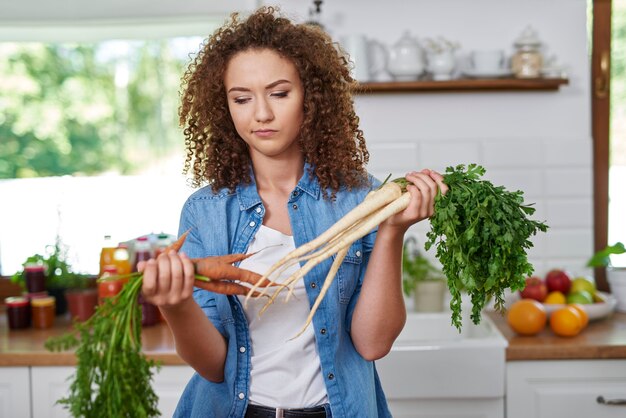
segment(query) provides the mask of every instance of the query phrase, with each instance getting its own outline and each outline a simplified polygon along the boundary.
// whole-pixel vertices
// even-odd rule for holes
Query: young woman
[[[404,233],[409,226],[432,215],[435,195],[447,190],[439,174],[429,170],[407,173],[411,203],[407,209],[382,223],[379,228],[352,245],[330,289],[305,334],[291,340],[303,324],[333,260],[321,264],[304,278],[287,304],[277,300],[260,318],[257,313],[265,301],[250,301],[193,288],[193,267],[189,258],[264,250],[241,263],[240,267],[263,273],[287,252],[315,238],[365,198],[366,193],[380,184],[364,170],[369,157],[350,94],[354,84],[344,55],[320,28],[291,23],[271,8],[262,8],[243,21],[236,16],[209,38],[184,75],[180,116],[187,144],[186,168],[192,172],[194,185],[208,184],[190,196],[182,211],[180,231],[192,229],[180,254],[166,254],[144,264],[144,297],[160,307],[174,335],[178,354],[197,371],[181,398],[175,415],[183,417],[390,417],[373,361],[386,355],[404,325],[406,314],[401,287],[401,256]],[[276,282],[289,276],[288,270]]]

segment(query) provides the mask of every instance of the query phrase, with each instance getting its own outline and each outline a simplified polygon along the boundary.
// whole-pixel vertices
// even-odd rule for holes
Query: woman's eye
[[[287,91],[282,91],[278,92],[274,92],[270,95],[273,97],[277,97],[281,98],[283,97],[287,97],[288,93]]]
[[[249,98],[235,98],[233,101],[237,104],[243,104],[249,101]]]

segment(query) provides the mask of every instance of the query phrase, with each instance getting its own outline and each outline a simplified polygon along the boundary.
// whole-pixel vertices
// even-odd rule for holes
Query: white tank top
[[[310,312],[310,308],[303,280],[298,280],[294,293],[288,302],[284,302],[285,290],[259,318],[258,313],[266,302],[268,298],[250,299],[244,310],[249,325],[251,344],[251,371],[249,397],[250,403],[275,408],[303,408],[316,406],[329,402],[321,370],[320,359],[316,348],[313,326],[309,326],[303,334],[292,340],[304,324]],[[239,267],[263,274],[278,260],[295,248],[293,238],[278,231],[261,225],[248,249],[248,253],[263,251],[239,263]],[[293,265],[274,281],[281,282],[297,269],[297,265]],[[245,296],[239,296],[240,302],[244,302]]]

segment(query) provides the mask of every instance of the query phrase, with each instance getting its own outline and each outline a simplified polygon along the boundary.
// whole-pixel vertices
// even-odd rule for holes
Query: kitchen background
[[[394,93],[356,96],[356,106],[371,154],[370,171],[381,178],[424,167],[442,170],[449,165],[479,163],[487,167],[487,178],[510,189],[524,190],[526,202],[534,202],[537,209],[535,219],[548,221],[549,233],[534,237],[530,258],[539,275],[554,267],[563,267],[582,274],[585,261],[593,252],[592,150],[587,13],[587,0],[461,0],[369,1],[345,0],[322,2],[321,22],[336,40],[351,34],[361,34],[391,46],[407,31],[419,39],[441,36],[460,44],[459,57],[476,49],[502,49],[509,57],[514,51],[513,42],[529,24],[534,28],[543,42],[545,56],[555,55],[569,78],[569,84],[551,92]],[[106,232],[124,240],[149,231],[175,233],[180,206],[189,191],[180,175],[181,159],[172,164],[159,167],[152,172],[154,182],[146,183],[143,177],[116,180],[102,177],[87,184],[85,179],[59,179],[53,184],[33,180],[30,190],[28,181],[0,181],[0,258],[3,274],[11,274],[24,257],[40,249],[19,253],[11,242],[21,239],[26,228],[30,236],[45,234],[48,243],[52,243],[57,230],[65,231],[64,242],[81,249],[82,267],[96,264],[99,241]],[[175,2],[113,1],[86,7],[76,0],[54,5],[29,0],[15,3],[2,0],[3,13],[0,17],[0,40],[31,39],[40,35],[32,22],[73,22],[50,36],[69,36],[91,19],[111,20],[146,19],[158,22],[164,18],[189,24],[185,32],[202,29],[202,19],[219,23],[225,13],[235,10],[250,10],[261,4],[277,4],[247,0],[205,2],[199,1]],[[306,0],[279,1],[284,12],[299,20],[306,19],[313,2]],[[56,195],[63,182],[76,192],[66,194],[59,206],[49,205],[44,214],[39,203]],[[423,223],[413,230],[421,239],[429,225]],[[59,227],[57,210],[63,208],[63,218]],[[169,197],[164,200],[158,193],[164,189]],[[87,256],[85,245],[94,248]]]

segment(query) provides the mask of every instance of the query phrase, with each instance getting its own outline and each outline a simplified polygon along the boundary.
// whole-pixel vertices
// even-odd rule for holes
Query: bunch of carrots
[[[141,310],[138,299],[142,286],[142,273],[134,273],[124,276],[112,276],[100,280],[128,279],[122,291],[114,297],[108,298],[96,310],[95,314],[85,322],[75,322],[73,331],[45,342],[46,348],[52,351],[60,351],[76,348],[77,368],[71,379],[69,396],[57,402],[70,410],[72,416],[104,418],[115,417],[147,418],[160,416],[157,406],[158,399],[150,384],[154,370],[159,367],[154,361],[146,358],[142,351],[141,336]],[[196,272],[195,285],[210,291],[228,294],[247,294],[250,289],[239,283],[257,284],[261,276],[256,273],[231,265],[254,254],[232,254],[193,260]],[[174,243],[169,246],[166,251],[179,251],[188,235],[187,231]]]

